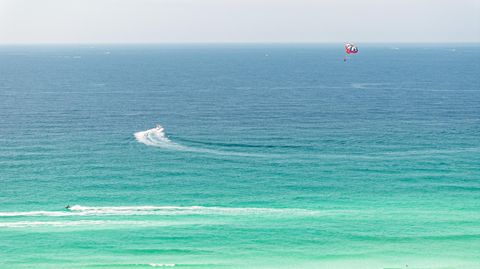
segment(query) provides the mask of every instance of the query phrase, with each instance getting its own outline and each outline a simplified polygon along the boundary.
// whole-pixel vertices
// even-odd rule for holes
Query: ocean
[[[0,268],[210,268],[215,269],[360,268],[480,268],[480,45],[474,44],[358,44],[360,52],[344,62],[343,44],[173,44],[169,45],[72,45],[0,46]]]

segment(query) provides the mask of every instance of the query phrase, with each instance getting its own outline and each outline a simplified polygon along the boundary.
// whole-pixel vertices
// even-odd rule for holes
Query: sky
[[[273,42],[342,42],[346,41],[363,42],[480,42],[480,0],[223,0],[0,0],[0,44],[37,43],[200,43],[233,42]]]

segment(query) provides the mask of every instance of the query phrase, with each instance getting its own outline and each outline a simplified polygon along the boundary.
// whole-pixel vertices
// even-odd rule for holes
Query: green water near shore
[[[343,63],[342,47],[311,45],[223,45],[195,46],[170,46],[58,47],[0,47],[0,268],[411,268],[480,268],[480,81],[478,77],[480,57],[478,46],[454,45],[430,46],[410,45],[394,50],[382,45],[365,46],[351,61]],[[165,127],[163,131],[154,128],[157,123]]]

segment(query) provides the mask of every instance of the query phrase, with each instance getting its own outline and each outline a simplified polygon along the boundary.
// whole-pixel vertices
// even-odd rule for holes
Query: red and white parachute
[[[353,54],[357,54],[359,50],[358,49],[356,45],[351,43],[345,43],[345,48],[346,54],[344,58],[344,62],[346,62],[348,58],[347,55]]]
[[[351,43],[345,43],[345,49],[347,54],[354,54],[358,53],[358,49],[356,45]]]

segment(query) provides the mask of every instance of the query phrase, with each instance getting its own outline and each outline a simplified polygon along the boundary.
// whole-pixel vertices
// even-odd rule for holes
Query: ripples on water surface
[[[0,47],[0,268],[144,268],[155,267],[203,268],[407,268],[478,268],[480,264],[480,121],[480,47],[473,45],[406,45],[395,50],[379,45],[362,46],[361,53],[344,64],[342,46],[325,45],[199,46],[76,46]],[[154,128],[160,123],[164,130]]]

